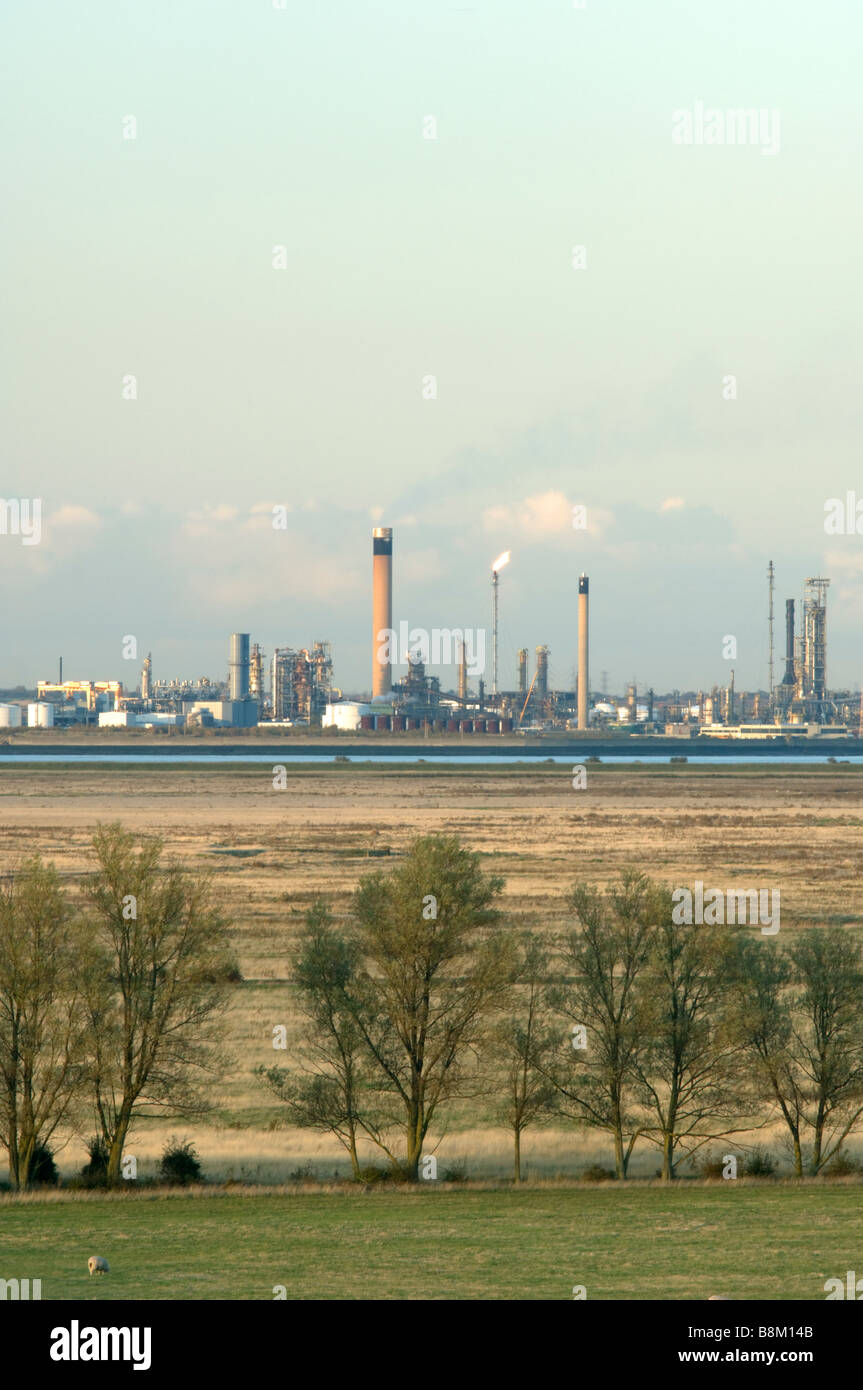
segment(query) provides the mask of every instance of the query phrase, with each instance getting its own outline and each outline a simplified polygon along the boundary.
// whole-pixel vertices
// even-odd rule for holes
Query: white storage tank
[[[22,715],[21,706],[16,704],[0,704],[0,728],[20,727],[22,723]]]
[[[27,722],[29,727],[54,727],[54,705],[48,702],[34,702],[28,704]]]

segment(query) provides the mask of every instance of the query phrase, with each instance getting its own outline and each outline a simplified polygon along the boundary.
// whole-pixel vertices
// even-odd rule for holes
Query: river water
[[[471,766],[541,765],[551,763],[570,766],[589,761],[592,753],[574,750],[565,754],[470,754],[430,750],[422,756],[398,751],[352,755],[297,751],[199,753],[195,752],[162,753],[146,751],[101,752],[96,750],[44,753],[35,749],[26,753],[0,753],[0,772],[7,765],[78,764],[114,764],[130,766],[144,764],[220,765],[224,766],[325,764],[348,763],[359,766],[397,764],[404,766],[413,764]],[[832,759],[838,765],[863,763],[863,754],[850,754],[845,757],[824,753],[798,753],[787,750],[781,753],[685,754],[686,765],[769,765],[826,764]],[[604,754],[598,759],[601,764],[669,765],[674,757],[678,766],[681,755],[651,752],[638,757],[628,754]]]

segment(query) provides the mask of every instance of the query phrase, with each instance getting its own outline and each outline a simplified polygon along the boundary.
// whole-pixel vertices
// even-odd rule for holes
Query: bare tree
[[[364,1130],[377,1139],[379,1135],[372,1113],[374,1098],[367,1053],[356,1018],[360,1006],[355,993],[360,955],[356,941],[335,929],[331,913],[323,902],[316,902],[308,912],[303,933],[293,957],[292,975],[301,1014],[300,1036],[296,1050],[300,1070],[279,1067],[257,1068],[257,1074],[286,1106],[290,1122],[300,1127],[333,1134],[348,1152],[354,1178],[361,1176],[357,1147],[358,1138]]]
[[[635,1067],[643,1045],[643,1030],[636,989],[646,968],[656,925],[665,912],[667,895],[642,874],[628,869],[605,895],[590,885],[578,885],[569,900],[577,923],[563,941],[562,970],[569,979],[554,990],[551,999],[558,1013],[569,1020],[573,1031],[562,1038],[559,1052],[549,1074],[558,1092],[561,1111],[582,1124],[609,1133],[613,1139],[617,1178],[624,1180],[642,1122],[633,1103]]]
[[[740,1038],[753,1064],[761,1098],[772,1100],[787,1129],[796,1175],[820,1173],[863,1121],[863,1038],[860,1033],[860,1020],[863,1015],[863,974],[860,945],[842,928],[813,928],[799,931],[784,952],[773,939],[769,944],[743,943],[735,979],[736,1007],[734,1021]]]
[[[475,1079],[475,1058],[491,1018],[504,999],[512,977],[514,958],[510,939],[496,930],[500,915],[492,905],[502,886],[502,879],[481,873],[478,855],[463,848],[456,837],[432,836],[414,840],[402,864],[389,876],[379,873],[364,878],[356,894],[357,939],[362,961],[355,1012],[358,1027],[378,1073],[377,1085],[392,1124],[401,1123],[404,1142],[400,1154],[382,1134],[378,1141],[393,1165],[410,1180],[416,1180],[425,1136],[436,1114],[452,1097],[464,1093]]]
[[[500,1098],[495,1107],[496,1118],[514,1135],[514,1182],[522,1181],[521,1135],[528,1128],[554,1113],[557,1091],[549,1076],[551,1059],[559,1038],[559,1030],[551,1025],[547,999],[550,969],[549,954],[534,933],[524,933],[519,943],[519,955],[515,966],[514,999],[494,1028],[490,1039],[492,1054],[490,1061],[494,1089]]]
[[[123,1150],[134,1117],[155,1112],[188,1117],[205,1113],[212,1107],[202,1088],[223,1067],[222,1018],[227,999],[227,983],[237,969],[229,951],[227,924],[215,906],[208,881],[191,876],[174,863],[162,864],[163,845],[160,839],[137,845],[132,835],[116,824],[99,827],[92,841],[99,869],[84,889],[95,932],[95,949],[88,975],[87,1007],[92,1049],[91,1084],[98,1126],[108,1151],[107,1181],[114,1183],[119,1179]]]
[[[650,958],[638,989],[637,1024],[643,1043],[633,1063],[637,1097],[650,1116],[642,1132],[662,1149],[662,1180],[673,1180],[680,1148],[691,1154],[708,1139],[739,1132],[738,1120],[745,1106],[741,1044],[728,1023],[727,1009],[734,954],[734,931],[725,926],[683,925],[673,923],[670,893],[653,934]]]
[[[0,893],[0,1145],[7,1150],[11,1184],[16,1188],[28,1187],[37,1146],[46,1144],[70,1111],[85,1082],[86,1015],[81,1003],[79,956],[83,927],[75,922],[55,869],[37,857],[27,861]]]

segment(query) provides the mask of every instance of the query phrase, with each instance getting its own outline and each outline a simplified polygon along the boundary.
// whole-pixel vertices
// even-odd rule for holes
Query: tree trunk
[[[131,1105],[124,1102],[121,1108],[113,1135],[111,1139],[107,1169],[107,1182],[109,1186],[117,1185],[121,1179],[121,1167],[124,1148],[131,1120]]]
[[[663,1132],[663,1156],[662,1181],[669,1181],[673,1180],[675,1176],[674,1167],[674,1139],[673,1130],[668,1129]]]
[[[515,1183],[521,1183],[521,1165],[520,1142],[520,1128],[514,1129],[514,1179]]]
[[[803,1174],[803,1166],[802,1151],[798,1132],[792,1132],[793,1144],[793,1151],[795,1175],[802,1178]]]
[[[360,1170],[356,1144],[356,1134],[352,1125],[350,1131],[349,1151],[352,1168],[353,1177],[356,1181],[360,1179]]]
[[[616,1177],[623,1181],[626,1177],[626,1158],[624,1150],[623,1137],[620,1127],[616,1127],[614,1133]]]

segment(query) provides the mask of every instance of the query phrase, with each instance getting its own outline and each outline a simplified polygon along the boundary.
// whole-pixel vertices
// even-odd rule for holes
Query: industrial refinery
[[[570,650],[562,654],[564,669],[575,669],[574,690],[551,687],[549,648],[544,642],[510,652],[501,650],[499,628],[501,577],[512,557],[507,549],[490,564],[491,678],[486,682],[486,628],[414,630],[403,619],[394,627],[393,529],[379,526],[372,530],[370,681],[368,689],[347,695],[334,684],[334,659],[330,642],[316,637],[307,646],[276,645],[269,656],[248,632],[231,633],[227,641],[227,675],[160,679],[149,652],[142,662],[139,687],[130,690],[119,679],[64,679],[61,657],[56,680],[39,680],[35,699],[0,704],[0,727],[46,729],[88,726],[186,733],[194,730],[313,729],[370,734],[527,735],[549,731],[751,739],[861,734],[861,694],[829,689],[827,678],[827,578],[806,577],[800,599],[785,599],[784,664],[780,680],[774,682],[774,565],[768,564],[767,690],[737,690],[733,665],[725,681],[707,690],[657,692],[632,681],[618,695],[607,692],[604,672],[599,692],[590,685],[590,578],[583,572],[573,583],[577,622]],[[441,688],[442,671],[458,672],[454,689]],[[406,673],[396,680],[393,666],[406,666]]]

